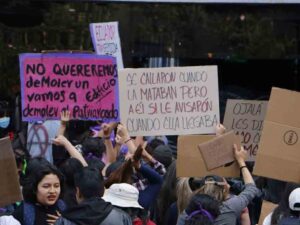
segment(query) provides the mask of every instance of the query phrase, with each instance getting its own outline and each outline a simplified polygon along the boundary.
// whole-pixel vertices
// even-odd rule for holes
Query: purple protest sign
[[[70,111],[72,119],[91,120],[119,121],[118,83],[118,79],[116,59],[110,56],[103,56],[91,54],[76,54],[60,53],[38,54],[28,54],[20,54],[20,73],[22,101],[22,117],[23,121],[30,121],[56,119],[60,119],[60,112],[66,109]]]

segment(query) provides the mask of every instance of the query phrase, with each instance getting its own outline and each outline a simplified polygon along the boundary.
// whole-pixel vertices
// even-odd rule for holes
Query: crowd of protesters
[[[258,224],[263,199],[279,205],[263,221],[264,225],[278,224],[282,225],[293,224],[300,224],[299,214],[300,210],[300,185],[251,176],[251,165],[246,164],[247,153],[242,147],[232,146],[235,158],[240,168],[240,178],[225,178],[212,174],[205,177],[176,177],[176,155],[169,146],[168,138],[160,136],[154,137],[131,137],[128,132],[126,126],[114,122],[97,124],[101,128],[97,132],[81,129],[75,136],[70,124],[70,112],[62,112],[60,125],[56,137],[53,141],[53,164],[41,157],[32,158],[18,135],[12,138],[13,147],[19,172],[20,187],[22,188],[23,200],[1,208],[0,225],[55,225],[149,225],[208,225],[212,224],[223,225],[253,225]],[[9,118],[4,110],[0,108],[0,129],[2,137],[7,136],[6,130],[10,122]],[[225,130],[221,124],[216,127],[216,135],[222,135]]]

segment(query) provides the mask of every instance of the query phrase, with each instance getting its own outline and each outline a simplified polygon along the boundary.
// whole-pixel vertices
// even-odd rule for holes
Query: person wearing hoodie
[[[132,221],[129,215],[123,211],[111,205],[111,203],[106,202],[101,198],[104,192],[103,178],[100,176],[99,171],[88,167],[84,167],[79,173],[75,174],[74,178],[76,190],[76,197],[78,205],[72,207],[63,212],[61,217],[56,221],[55,225],[132,225]]]

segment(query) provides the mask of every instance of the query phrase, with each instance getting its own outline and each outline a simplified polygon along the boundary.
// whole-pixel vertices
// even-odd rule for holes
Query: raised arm
[[[115,125],[115,123],[111,123],[109,124],[103,123],[105,124],[102,124],[103,135],[104,143],[106,147],[106,151],[107,159],[108,163],[110,164],[116,161],[117,155],[118,153],[114,148],[111,141],[110,137],[113,129]]]
[[[242,146],[239,150],[235,144],[234,146],[234,154],[241,171],[245,185],[245,189],[237,196],[231,198],[223,203],[232,209],[235,212],[236,216],[240,216],[241,213],[243,209],[247,207],[247,206],[252,200],[254,198],[260,194],[261,193],[259,189],[256,186],[252,176],[246,165],[245,161],[247,157],[247,153]]]
[[[120,124],[119,124],[117,128],[117,136],[120,140],[121,143],[122,141],[122,143],[127,145],[129,153],[134,154],[134,152],[135,152],[137,148],[133,140],[129,135],[127,128],[124,125]]]
[[[57,133],[57,136],[61,135],[65,135],[64,134],[66,130],[66,126],[70,119],[70,113],[67,109],[66,111],[62,111],[61,114],[60,126]]]
[[[234,153],[236,160],[237,161],[241,171],[243,178],[245,184],[250,184],[248,183],[254,184],[256,184],[255,183],[251,174],[246,165],[245,161],[247,158],[247,150],[246,152],[242,146],[239,150],[236,144],[234,144]]]
[[[76,148],[71,144],[67,138],[62,135],[58,135],[53,141],[54,144],[62,146],[67,150],[71,157],[78,159],[82,164],[84,167],[88,166],[87,162],[85,160],[81,154],[82,153],[78,152]]]

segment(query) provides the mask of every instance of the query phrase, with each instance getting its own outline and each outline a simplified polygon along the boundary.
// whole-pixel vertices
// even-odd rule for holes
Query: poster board
[[[0,139],[0,147],[1,145],[0,154],[0,194],[1,198],[0,199],[0,207],[2,207],[22,200],[22,196],[20,188],[19,179],[15,158],[9,137],[4,138]]]
[[[118,87],[117,66],[114,57],[108,56],[102,56],[91,54],[52,53],[38,54],[29,54],[20,54],[20,73],[21,85],[22,107],[22,117],[23,121],[32,121],[60,119],[60,112],[66,109],[70,111],[72,119],[91,120],[119,120],[118,93]]]
[[[299,92],[276,88],[272,88],[271,94],[263,127],[259,148],[260,150],[257,155],[253,173],[258,176],[262,176],[284,181],[300,183],[300,138],[300,104],[299,106],[300,98],[300,94]]]
[[[178,142],[177,146],[178,151],[177,153],[176,172],[177,177],[202,177],[213,174],[225,177],[239,177],[240,174],[239,167],[236,161],[231,164],[227,166],[217,168],[210,171],[207,170],[205,165],[204,160],[198,149],[198,145],[213,139],[216,136],[212,135],[183,135],[178,137]]]
[[[233,131],[231,131],[224,134],[214,138],[204,143],[199,144],[198,147],[203,158],[206,166],[207,170],[211,171],[212,170],[232,162],[235,160],[234,153],[233,145],[236,144],[240,149],[240,142],[239,137],[235,135]]]
[[[267,106],[268,101],[246,100],[240,100],[228,99],[227,101],[224,119],[223,123],[227,130],[234,130],[236,134],[241,137],[241,142],[245,149],[248,153],[248,157],[247,161],[255,161],[255,157],[257,153],[260,139],[261,133],[263,126],[263,121],[265,117]]]
[[[123,63],[120,38],[118,26],[118,22],[108,22],[104,23],[91,23],[90,26],[90,31],[94,48],[97,54],[100,55],[108,55],[113,56],[117,58],[117,61],[118,69],[122,69],[124,68]]]
[[[125,69],[119,71],[119,85],[121,118],[121,122],[125,124],[131,136],[173,135],[192,134],[206,134],[215,133],[215,128],[219,121],[219,100],[217,66],[196,66],[194,67],[175,67],[155,68]]]

